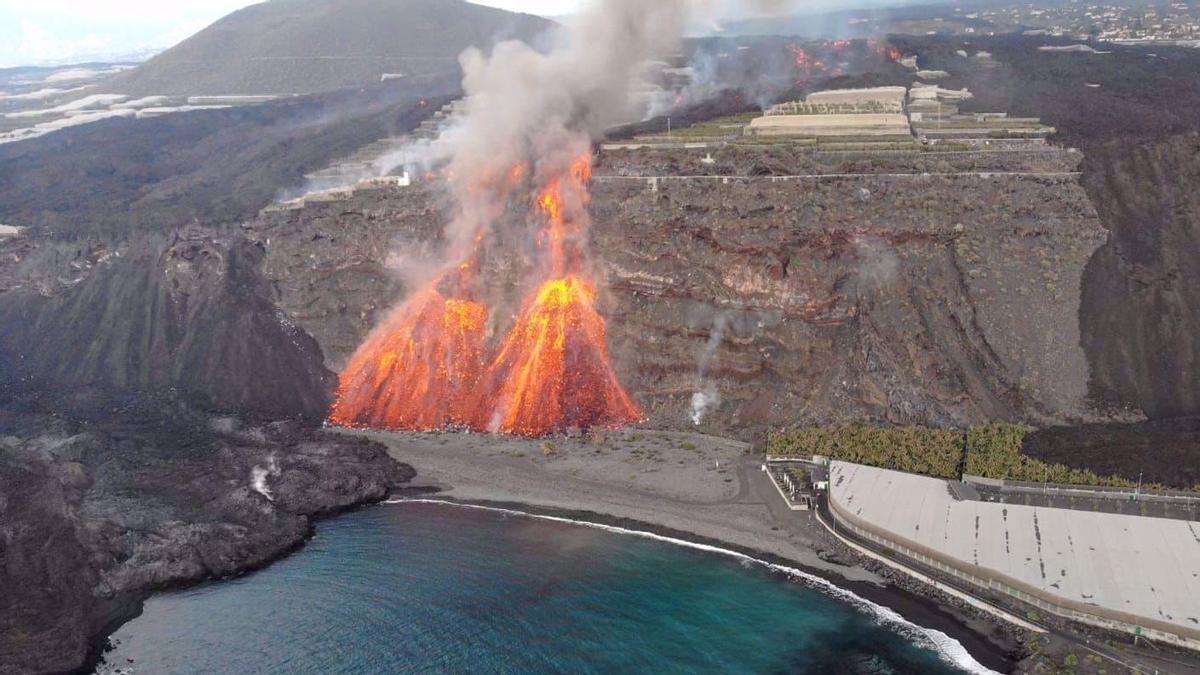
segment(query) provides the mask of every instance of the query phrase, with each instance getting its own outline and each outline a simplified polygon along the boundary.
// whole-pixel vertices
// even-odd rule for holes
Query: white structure
[[[931,85],[919,83],[914,84],[908,95],[910,102],[925,101],[959,101],[973,98],[973,94],[966,89],[956,90],[943,88],[936,85]]]
[[[853,104],[876,103],[894,103],[899,106],[903,104],[908,90],[902,86],[886,86],[873,88],[830,90],[815,92],[808,95],[804,101],[811,104]]]
[[[1138,634],[1200,650],[1200,522],[954,499],[945,480],[835,461],[831,466],[830,509],[836,520],[858,534],[970,583],[1014,596],[1052,613],[1107,628]]]
[[[22,236],[24,228],[8,225],[0,224],[0,239]]]
[[[766,136],[873,136],[910,135],[909,119],[904,115],[897,113],[885,113],[883,114],[819,114],[797,115],[769,115],[753,119],[746,131],[747,135]]]
[[[226,106],[249,105],[259,104],[273,101],[284,97],[280,95],[206,95],[204,96],[192,96],[187,98],[187,104],[193,106],[212,106],[219,105]]]

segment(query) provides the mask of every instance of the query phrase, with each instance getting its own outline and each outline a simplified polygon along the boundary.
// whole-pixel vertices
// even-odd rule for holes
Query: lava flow
[[[339,425],[399,430],[432,430],[469,423],[474,413],[464,404],[486,364],[485,334],[488,312],[483,305],[471,301],[444,297],[435,283],[417,293],[395,310],[371,335],[359,349],[341,375],[337,402],[330,417],[331,421]]]
[[[575,428],[622,426],[640,421],[644,416],[619,381],[610,363],[604,320],[595,307],[596,289],[586,275],[585,241],[588,223],[587,207],[592,157],[585,154],[559,175],[550,179],[536,201],[546,225],[540,238],[545,281],[525,300],[519,317],[492,360],[488,358],[486,336],[489,311],[481,304],[439,291],[440,280],[413,295],[367,338],[340,377],[338,400],[329,420],[340,425],[398,430],[433,430],[456,426],[516,435],[539,436]],[[456,290],[467,289],[478,273],[477,251],[458,268]],[[483,234],[476,234],[475,244],[480,246]]]
[[[620,383],[609,362],[605,322],[594,307],[595,289],[588,283],[574,275],[545,282],[527,302],[480,387],[483,404],[476,408],[481,414],[475,424],[490,431],[515,435],[538,436],[574,427],[623,426],[641,421],[642,413]]]
[[[547,221],[541,240],[550,277],[526,299],[520,315],[481,383],[476,425],[494,432],[533,436],[562,431],[572,427],[622,426],[639,422],[644,416],[618,379],[610,363],[604,320],[595,308],[595,286],[582,276],[585,259],[583,244],[589,223],[587,209],[591,164],[591,155],[583,155],[562,175],[551,179],[537,201]]]

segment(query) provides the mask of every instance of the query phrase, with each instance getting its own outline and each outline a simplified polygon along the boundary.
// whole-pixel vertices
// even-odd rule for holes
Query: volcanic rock
[[[211,419],[182,408],[112,418],[72,420],[6,413],[0,415],[0,549],[5,559],[0,572],[0,672],[58,672],[76,670],[98,655],[105,635],[136,614],[151,590],[233,575],[264,565],[300,544],[312,531],[312,518],[359,504],[380,500],[415,475],[411,468],[394,462],[382,447],[367,441],[315,432],[289,425],[244,426],[236,419]],[[257,490],[254,475],[263,470],[266,490]]]
[[[241,9],[129,72],[106,82],[106,90],[132,95],[241,95],[314,93],[378,83],[384,77],[459,73],[457,56],[470,45],[486,50],[502,38],[531,41],[555,24],[531,15],[514,13],[457,0],[272,0]]]
[[[9,366],[0,375],[11,397],[26,391],[88,408],[87,401],[105,402],[124,395],[165,395],[186,400],[202,408],[267,418],[302,417],[320,422],[328,411],[335,379],[325,367],[319,346],[275,307],[271,287],[258,272],[264,248],[236,235],[221,236],[207,231],[193,230],[168,237],[148,235],[128,240],[32,241],[15,243],[0,269],[0,360]]]
[[[778,153],[770,159],[792,174],[857,174],[826,178],[748,177],[768,150],[725,148],[710,166],[682,150],[674,158],[688,178],[658,177],[661,154],[603,154],[593,186],[592,250],[608,289],[598,297],[617,374],[657,426],[690,427],[692,394],[714,385],[723,403],[704,422],[706,430],[744,434],[772,425],[870,419],[897,423],[960,426],[1000,418],[1041,423],[1089,419],[1088,372],[1078,326],[1080,276],[1088,259],[1107,237],[1076,175],[1080,154],[1049,147],[1007,155],[1007,165],[985,153],[947,155],[950,171],[931,172],[922,154],[871,160]],[[436,246],[445,217],[436,188],[420,187],[359,192],[347,202],[265,214],[248,226],[250,237],[269,243],[263,271],[277,283],[282,308],[319,341],[332,369],[340,369],[385,309],[408,291],[388,267]],[[484,268],[490,307],[516,307],[534,251],[524,242],[496,233]],[[497,310],[496,335],[503,335],[513,320]],[[336,241],[312,239],[317,230],[341,232]]]

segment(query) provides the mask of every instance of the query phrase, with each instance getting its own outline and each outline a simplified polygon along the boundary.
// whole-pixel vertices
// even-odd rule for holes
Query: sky
[[[172,46],[236,9],[252,4],[256,0],[0,0],[0,67],[23,65],[57,65],[95,59],[101,60],[127,56]],[[579,4],[580,0],[475,0],[479,3],[518,11],[548,15],[565,15]]]
[[[0,0],[0,67],[23,65],[58,65],[91,60],[111,60],[163,49],[174,45],[232,11],[251,4],[257,0]],[[561,16],[569,13],[588,0],[472,0],[477,3],[546,16]],[[836,4],[836,0],[813,0],[805,4]]]

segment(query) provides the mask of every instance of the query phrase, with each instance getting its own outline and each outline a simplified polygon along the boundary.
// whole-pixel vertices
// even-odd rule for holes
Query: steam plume
[[[561,174],[607,128],[630,119],[634,113],[630,89],[644,61],[665,57],[678,51],[688,22],[700,17],[732,15],[735,10],[749,10],[759,14],[781,12],[794,3],[788,0],[601,0],[589,4],[553,37],[553,48],[546,54],[515,40],[498,44],[489,57],[473,47],[460,56],[467,99],[462,120],[434,144],[433,155],[448,158],[449,185],[458,210],[447,237],[459,249],[469,248],[482,229],[499,216],[498,207],[515,187],[503,178],[516,166],[525,167],[536,179]]]

